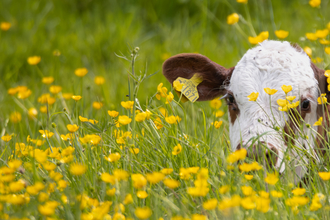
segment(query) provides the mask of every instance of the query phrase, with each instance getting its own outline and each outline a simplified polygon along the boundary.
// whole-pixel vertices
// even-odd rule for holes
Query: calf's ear
[[[202,82],[197,86],[199,97],[197,101],[202,101],[211,100],[224,94],[225,90],[223,86],[225,81],[229,81],[233,71],[234,67],[227,69],[216,63],[212,61],[208,58],[199,54],[195,54],[186,53],[182,54],[179,54],[168,59],[164,62],[163,67],[163,74],[172,85],[175,80],[179,77],[188,79],[192,78],[194,74],[198,73],[198,76],[202,78]]]

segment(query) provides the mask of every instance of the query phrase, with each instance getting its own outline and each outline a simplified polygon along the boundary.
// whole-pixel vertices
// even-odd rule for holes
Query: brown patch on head
[[[232,124],[234,124],[239,114],[239,109],[237,104],[235,100],[234,94],[232,92],[228,91],[227,92],[227,93],[225,97],[226,97],[225,101],[226,100],[230,117],[230,120]]]
[[[302,53],[300,52],[304,52],[304,50],[296,43],[291,43],[291,45],[296,51]]]
[[[234,124],[237,118],[239,113],[239,109],[237,108],[231,107],[233,106],[228,106],[228,108],[230,116],[230,120],[232,124]]]
[[[202,101],[211,100],[224,94],[226,90],[222,87],[225,81],[230,79],[232,73],[234,69],[234,67],[227,69],[216,63],[212,61],[208,58],[199,54],[180,54],[170,58],[164,62],[163,67],[163,74],[171,84],[179,77],[190,79],[196,72],[201,76],[203,80],[197,87],[199,95],[199,99],[196,101]]]

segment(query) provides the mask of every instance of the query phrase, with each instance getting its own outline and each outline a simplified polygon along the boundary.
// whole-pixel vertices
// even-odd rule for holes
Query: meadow
[[[0,5],[0,164],[0,219],[82,219],[86,220],[101,219],[169,219],[173,220],[194,219],[329,219],[330,205],[330,165],[327,161],[328,152],[321,162],[306,164],[309,170],[308,179],[299,183],[294,183],[294,169],[290,167],[290,157],[285,155],[286,171],[281,175],[266,166],[246,157],[246,150],[232,152],[228,135],[228,117],[225,102],[218,99],[206,102],[183,102],[162,74],[162,63],[171,56],[180,53],[199,53],[226,67],[234,66],[246,51],[264,40],[286,40],[300,45],[316,65],[325,70],[330,70],[330,9],[329,0],[301,0],[283,1],[259,0],[215,1],[186,0],[164,1],[103,1],[77,0],[73,1],[1,0]]]

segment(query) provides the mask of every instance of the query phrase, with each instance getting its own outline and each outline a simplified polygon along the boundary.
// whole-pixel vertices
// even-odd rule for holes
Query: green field
[[[228,68],[234,66],[249,48],[256,46],[250,43],[249,37],[254,37],[268,30],[268,40],[282,40],[274,32],[282,29],[290,33],[284,40],[299,44],[319,67],[326,70],[330,68],[330,0],[323,0],[318,7],[318,0],[293,0],[287,1],[251,0],[246,3],[225,0],[121,1],[112,0],[108,1],[76,0],[72,1],[0,0],[0,137],[0,219],[170,219],[174,220],[185,219],[330,219],[330,182],[329,163],[305,164],[309,167],[308,180],[296,185],[293,180],[293,169],[288,169],[281,176],[241,154],[231,152],[228,130],[227,108],[224,102],[217,100],[206,102],[180,102],[180,98],[162,74],[162,64],[168,58],[179,53],[199,53]],[[227,24],[227,17],[236,12],[239,18],[236,24]],[[243,163],[254,164],[245,172],[240,167]],[[285,163],[290,164],[290,157],[285,157]],[[82,96],[75,100],[71,96]],[[230,159],[237,154],[238,158]]]

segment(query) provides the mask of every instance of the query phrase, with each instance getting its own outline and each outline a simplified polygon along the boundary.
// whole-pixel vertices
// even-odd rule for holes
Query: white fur
[[[310,97],[311,105],[311,113],[307,114],[304,121],[312,126],[317,120],[317,111],[318,83],[314,76],[309,57],[303,52],[299,52],[287,42],[271,41],[264,41],[258,46],[249,50],[237,64],[230,80],[228,90],[233,93],[239,109],[239,114],[234,124],[230,124],[230,137],[232,149],[235,150],[240,143],[246,144],[251,138],[268,132],[267,135],[262,136],[259,140],[269,143],[276,147],[279,152],[279,158],[276,166],[281,173],[284,169],[283,158],[287,150],[282,133],[274,130],[276,126],[283,129],[288,118],[288,114],[278,110],[278,105],[276,101],[279,99],[285,99],[285,94],[281,88],[282,85],[290,85],[294,88],[288,95],[297,97],[294,101],[299,101],[301,97]],[[294,164],[298,178],[302,177],[305,173],[303,162],[308,162],[306,157],[299,151],[292,150],[290,154]],[[310,143],[300,137],[295,144],[301,150],[304,143],[309,153],[313,154],[312,150],[313,146],[312,142],[313,138],[310,130],[304,127],[305,135],[309,136]],[[248,101],[247,96],[253,92],[259,92],[258,102]],[[274,89],[278,89],[277,93],[271,96],[271,109],[269,96],[263,89],[267,87]]]

